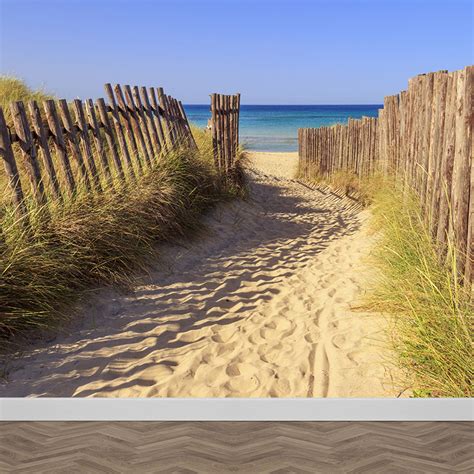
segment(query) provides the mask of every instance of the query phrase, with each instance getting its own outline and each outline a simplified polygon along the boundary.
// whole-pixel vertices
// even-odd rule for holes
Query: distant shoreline
[[[240,114],[240,142],[245,145],[248,150],[254,151],[285,152],[294,152],[298,149],[297,140],[298,129],[309,127],[315,128],[329,126],[339,123],[345,124],[350,118],[359,119],[364,116],[377,117],[382,104],[340,105],[299,105],[243,105]],[[210,117],[209,105],[196,105],[185,106],[188,119],[198,127],[205,127]]]

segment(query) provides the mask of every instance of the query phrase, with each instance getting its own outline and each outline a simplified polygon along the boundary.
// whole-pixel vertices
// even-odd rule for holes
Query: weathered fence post
[[[41,150],[44,167],[48,176],[51,189],[54,198],[61,199],[62,197],[60,186],[49,147],[47,134],[44,126],[39,107],[35,101],[31,101],[28,105],[32,124],[36,134],[38,145]]]
[[[13,151],[8,126],[7,126],[2,108],[0,108],[0,155],[3,161],[4,167],[13,196],[13,202],[18,218],[26,218],[27,212],[24,200],[24,196],[20,180],[20,178]]]
[[[119,144],[122,156],[125,161],[125,165],[130,175],[134,178],[136,177],[133,167],[130,152],[128,148],[127,141],[121,124],[120,116],[123,116],[125,128],[127,132],[131,148],[131,152],[134,156],[134,160],[137,165],[139,171],[141,171],[141,166],[136,141],[133,132],[128,113],[120,86],[116,86],[118,105],[117,104],[111,84],[107,83],[104,87],[109,100],[111,114]],[[108,122],[107,109],[101,111],[103,105],[98,103],[101,117],[105,126],[104,119]],[[113,139],[113,134],[111,128],[109,130],[109,136]],[[122,165],[119,166],[122,170]]]
[[[29,124],[26,115],[26,113],[23,102],[13,102],[10,106],[12,117],[17,134],[20,148],[36,202],[40,205],[44,205],[46,202],[46,196],[37,157],[36,146],[34,142]]]
[[[53,141],[56,153],[61,163],[68,193],[71,195],[76,191],[76,184],[73,176],[71,167],[63,134],[63,130],[59,120],[54,100],[45,100],[43,104],[50,131],[53,137]]]
[[[240,106],[240,94],[236,94],[231,96],[218,94],[211,94],[211,130],[213,147],[214,159],[217,169],[221,172],[229,176],[234,172],[235,164],[237,158],[239,147],[239,128]]]

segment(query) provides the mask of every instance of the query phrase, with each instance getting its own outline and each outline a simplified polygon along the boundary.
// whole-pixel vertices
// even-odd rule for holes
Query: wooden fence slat
[[[81,100],[75,99],[73,103],[76,118],[76,122],[79,129],[79,134],[84,154],[86,158],[92,180],[97,191],[101,192],[102,190],[96,165],[94,160],[89,134],[89,129],[85,117],[83,105]]]
[[[36,201],[39,205],[44,205],[47,201],[37,156],[36,146],[34,142],[29,123],[26,114],[23,102],[19,101],[10,104],[10,108],[13,121],[19,141],[19,145],[34,197]]]
[[[65,180],[67,191],[70,196],[76,191],[76,183],[72,171],[63,134],[62,127],[60,123],[58,114],[56,108],[55,100],[45,100],[43,104],[44,109],[50,132],[51,132],[56,153],[60,161]]]
[[[225,134],[224,129],[225,131],[224,102],[224,97],[221,93],[218,96],[218,110],[217,108],[218,113],[219,133],[219,140],[220,166],[224,174],[226,171],[226,157],[225,138]]]
[[[2,108],[0,106],[0,153],[8,180],[9,186],[12,192],[14,208],[18,219],[27,219],[27,210],[24,199],[24,196],[21,184],[18,170],[10,139],[9,129],[8,129]]]
[[[220,113],[221,133],[221,153],[222,165],[224,172],[227,172],[227,164],[228,160],[227,157],[226,130],[227,122],[226,118],[225,99],[225,95],[220,94],[220,105],[219,109]]]
[[[171,122],[171,126],[175,136],[176,145],[181,145],[183,137],[182,136],[182,132],[180,128],[180,124],[176,116],[174,109],[173,102],[172,98],[168,95],[164,93],[163,97],[166,104],[166,107],[169,113],[170,120]]]
[[[230,132],[232,124],[231,125],[230,108],[230,98],[227,94],[224,97],[224,104],[225,110],[224,114],[225,126],[224,130],[225,134],[226,161],[226,171],[230,171],[232,167],[231,144]]]
[[[235,167],[234,166],[236,153],[235,140],[235,120],[236,120],[234,107],[235,107],[235,95],[230,95],[228,99],[229,103],[229,142],[229,151],[231,159],[231,168]]]
[[[474,116],[474,66],[468,66],[466,69],[466,79],[465,86],[466,102],[465,106],[466,112],[466,120],[465,124],[466,130],[466,153],[470,160],[470,172],[469,202],[466,247],[466,257],[465,280],[466,284],[471,285],[471,295],[474,288],[474,153],[473,138]]]
[[[118,175],[123,180],[125,179],[125,175],[116,144],[114,135],[107,110],[107,107],[103,98],[99,98],[96,102],[99,115],[105,134],[108,147]],[[119,121],[115,121],[116,130],[119,130],[123,133],[117,135],[119,138],[119,142],[123,153],[128,153],[128,149],[125,142],[125,137]],[[113,111],[111,116],[114,116]]]
[[[48,176],[50,187],[52,194],[55,199],[62,199],[62,196],[58,179],[51,154],[49,147],[48,139],[41,115],[39,107],[36,101],[30,101],[28,105],[32,125],[35,131],[38,145],[41,151],[44,168]]]
[[[158,101],[159,105],[163,111],[163,117],[166,129],[165,133],[166,139],[170,144],[170,148],[174,148],[173,147],[176,143],[175,133],[173,129],[165,95],[162,87],[158,87],[157,90]]]
[[[438,221],[439,207],[439,202],[441,194],[441,158],[443,151],[444,129],[445,112],[446,108],[447,78],[447,74],[440,72],[436,77],[434,86],[435,100],[433,105],[432,124],[431,132],[432,136],[432,143],[429,156],[429,185],[430,190],[427,191],[427,196],[430,200],[429,205],[429,220],[430,232],[433,237],[436,237]]]
[[[420,191],[419,195],[423,213],[426,209],[427,205],[426,201],[427,197],[426,196],[429,178],[429,162],[430,148],[432,144],[431,137],[431,120],[434,84],[434,74],[428,74],[424,77],[422,94],[423,107],[423,121],[421,133],[422,133],[422,145],[421,149],[422,153],[421,159],[423,168],[422,177],[420,184]]]
[[[141,87],[140,90],[141,98],[141,102],[143,106],[144,113],[148,122],[148,125],[155,152],[155,159],[161,154],[162,147],[152,108],[146,87]]]
[[[229,118],[229,143],[230,165],[233,170],[235,161],[234,146],[234,137],[235,123],[235,119],[233,111],[233,95],[228,95]]]
[[[161,144],[162,150],[166,153],[168,146],[169,142],[166,136],[165,130],[163,129],[162,118],[160,113],[160,109],[159,105],[155,91],[155,88],[151,87],[150,86],[149,90],[151,102],[151,109],[153,113],[153,116],[158,135]]]
[[[176,136],[179,144],[183,144],[183,132],[180,121],[176,113],[175,103],[173,98],[170,96],[165,94],[165,99],[167,103],[168,110],[170,111],[170,115],[174,131],[175,129]]]
[[[237,109],[236,115],[235,126],[235,137],[236,149],[236,153],[238,153],[239,149],[239,145],[240,143],[239,138],[240,118],[240,92],[237,92],[236,96],[235,105]]]
[[[116,134],[119,144],[122,156],[124,160],[127,171],[133,178],[136,178],[132,163],[131,154],[134,156],[134,161],[139,171],[141,171],[141,165],[137,145],[126,106],[120,86],[114,88],[117,95],[117,102],[110,82],[104,85],[111,109],[111,114]],[[121,116],[124,120],[124,124],[129,140],[129,144],[127,142],[120,118]],[[128,145],[130,145],[132,151],[129,151]]]
[[[215,109],[215,115],[216,137],[217,154],[218,162],[218,167],[221,172],[224,172],[223,164],[222,159],[222,143],[221,145],[222,135],[221,128],[222,128],[220,112],[219,110],[220,104],[220,94],[216,94],[215,99],[216,108]]]
[[[187,146],[192,146],[191,140],[189,135],[189,131],[187,127],[185,119],[180,109],[178,101],[176,98],[173,98],[173,102],[177,119],[180,124],[182,135],[184,142]]]
[[[183,140],[182,132],[178,118],[176,115],[176,110],[175,112],[173,98],[165,93],[165,101],[166,99],[168,109],[170,113],[170,116],[176,136],[177,140],[179,144],[182,144],[182,138]]]
[[[133,95],[131,89],[129,85],[124,86],[125,93],[126,105],[133,129],[133,131],[141,150],[141,155],[143,156],[145,163],[149,166],[151,166],[151,161],[148,150],[146,145],[139,114],[133,100]],[[116,90],[121,92],[120,85],[116,85]]]
[[[140,121],[141,128],[145,138],[149,156],[151,161],[155,161],[155,160],[159,153],[155,147],[154,142],[152,138],[152,131],[150,127],[150,123],[147,115],[144,108],[140,95],[139,89],[136,85],[132,89],[133,99],[134,105],[137,111],[138,116]]]
[[[457,251],[457,268],[461,275],[464,275],[466,262],[467,248],[468,224],[468,218],[470,194],[470,170],[471,166],[470,145],[468,142],[469,132],[469,113],[467,96],[472,92],[466,86],[466,69],[455,72],[456,90],[456,95],[454,103],[455,117],[455,144],[453,162],[452,193],[452,216],[451,220],[453,239],[456,245]]]
[[[105,145],[102,139],[101,132],[94,105],[92,99],[87,99],[85,102],[85,106],[87,117],[88,125],[92,133],[94,140],[96,155],[98,160],[101,164],[104,175],[105,173],[106,182],[110,184],[111,182],[111,173],[110,168],[105,149]]]
[[[191,146],[195,149],[197,149],[198,148],[194,137],[191,128],[187,115],[186,115],[184,107],[181,101],[177,101],[178,105],[181,116],[184,121],[187,132],[190,142]]]
[[[440,189],[439,212],[437,235],[437,240],[442,248],[447,241],[449,230],[449,211],[451,207],[451,194],[452,174],[455,143],[455,110],[454,112],[456,93],[456,85],[453,74],[451,72],[448,76],[445,119],[444,128],[444,135],[443,152],[441,157],[440,184],[439,182]]]
[[[220,171],[218,155],[217,133],[216,102],[216,95],[214,92],[211,96],[211,130],[213,149],[213,154],[214,162],[216,169]]]
[[[177,125],[178,132],[180,136],[182,145],[183,144],[185,144],[187,140],[187,132],[184,125],[184,122],[179,111],[179,106],[178,108],[177,100],[173,97],[169,97],[169,98],[171,102],[171,106]]]
[[[231,103],[231,96],[226,94],[225,98],[226,110],[227,123],[226,134],[227,144],[228,166],[228,171],[232,170],[233,166],[232,145],[232,126]]]
[[[77,163],[81,179],[88,191],[91,191],[91,185],[87,171],[77,139],[76,130],[72,121],[68,105],[66,99],[62,99],[58,101],[60,113],[63,125],[66,131],[65,135],[70,147],[73,156]]]
[[[227,162],[226,129],[227,123],[225,111],[225,96],[221,94],[219,96],[219,111],[220,129],[221,135],[220,140],[222,167],[223,171],[226,172],[228,171]]]

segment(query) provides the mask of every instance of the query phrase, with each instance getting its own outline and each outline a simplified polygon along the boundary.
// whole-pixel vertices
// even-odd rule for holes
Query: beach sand
[[[380,316],[351,309],[360,299],[371,273],[366,258],[376,238],[367,229],[368,211],[361,211],[350,202],[327,191],[313,190],[293,179],[297,163],[297,153],[251,153],[248,169],[250,196],[248,200],[222,204],[205,217],[205,234],[188,241],[160,246],[162,258],[152,267],[148,276],[140,279],[129,294],[103,291],[82,308],[76,323],[52,341],[39,343],[6,365],[6,381],[0,384],[0,396],[113,397],[391,397],[400,395],[393,383],[390,354],[383,331],[386,321]]]

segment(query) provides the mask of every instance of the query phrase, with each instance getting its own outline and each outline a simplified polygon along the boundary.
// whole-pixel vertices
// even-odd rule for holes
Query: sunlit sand
[[[205,233],[192,240],[162,247],[160,261],[152,267],[149,276],[137,282],[131,293],[126,294],[104,291],[81,310],[80,322],[52,341],[40,344],[8,365],[7,381],[0,385],[0,396],[159,397],[394,397],[401,391],[393,385],[389,351],[383,330],[387,323],[382,317],[355,309],[371,276],[366,259],[376,237],[368,231],[368,211],[360,211],[353,203],[330,192],[312,189],[294,179],[297,163],[297,153],[252,153],[248,167],[250,194],[249,200],[221,205],[207,216]]]

